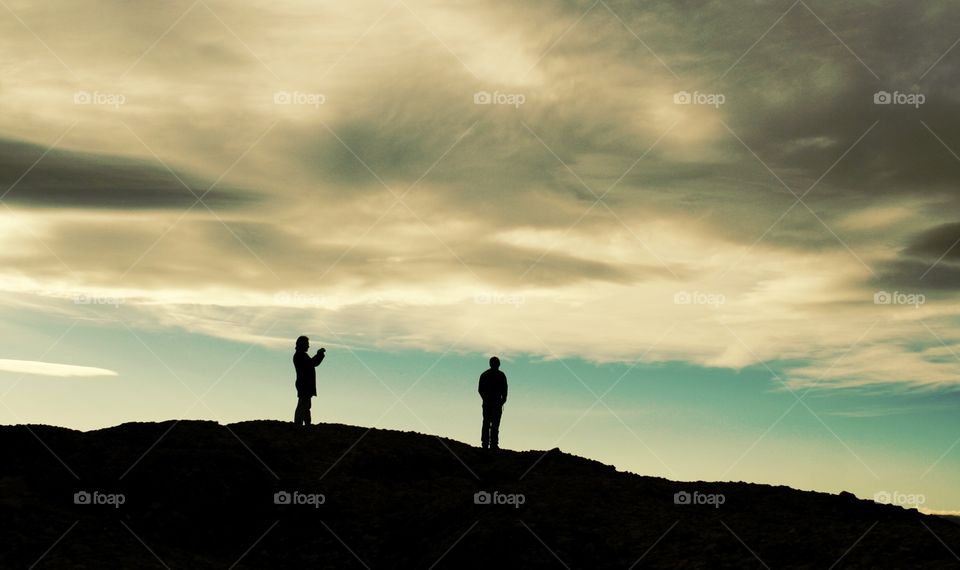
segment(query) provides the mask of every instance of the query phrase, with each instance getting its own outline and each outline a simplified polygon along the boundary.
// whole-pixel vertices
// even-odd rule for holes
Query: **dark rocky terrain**
[[[0,566],[7,568],[189,568],[593,568],[960,568],[960,526],[952,521],[858,499],[849,494],[834,495],[745,483],[683,483],[615,471],[613,467],[554,450],[490,453],[462,443],[421,434],[326,424],[298,430],[288,423],[261,420],[223,426],[210,422],[133,423],[87,433],[46,426],[0,426],[0,446],[6,459],[0,464]],[[477,491],[498,492],[496,500],[522,504],[474,504]],[[675,504],[675,492],[690,492],[691,502],[715,500],[724,504]],[[76,492],[89,492],[90,501],[109,504],[74,504]],[[291,504],[274,504],[277,492],[289,494]]]

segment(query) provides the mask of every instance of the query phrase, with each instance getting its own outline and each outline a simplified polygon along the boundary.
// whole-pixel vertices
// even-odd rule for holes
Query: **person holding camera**
[[[298,404],[295,411],[294,424],[298,426],[309,426],[311,422],[311,398],[317,395],[316,384],[316,373],[315,369],[323,360],[325,356],[325,348],[318,349],[315,355],[311,357],[308,353],[309,345],[309,338],[305,336],[299,336],[296,342],[293,362],[296,372],[296,379],[295,383],[298,397]]]

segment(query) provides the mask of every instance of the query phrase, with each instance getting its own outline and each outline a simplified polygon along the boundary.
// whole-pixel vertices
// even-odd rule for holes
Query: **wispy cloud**
[[[0,359],[0,371],[13,373],[60,377],[85,377],[116,376],[119,374],[112,370],[102,368],[38,361],[6,359]]]

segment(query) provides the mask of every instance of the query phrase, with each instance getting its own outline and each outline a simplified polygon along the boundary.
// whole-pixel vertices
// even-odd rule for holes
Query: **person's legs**
[[[491,449],[499,449],[499,428],[502,415],[502,406],[497,405],[491,410],[490,425],[490,445]]]
[[[294,423],[298,426],[301,425],[309,425],[311,420],[310,413],[311,402],[309,397],[305,398],[301,397],[298,400],[298,404],[295,413]]]
[[[489,411],[487,405],[483,405],[482,410],[483,418],[482,423],[481,442],[481,446],[485,449],[489,447],[490,423],[488,415]]]
[[[309,426],[312,422],[311,412],[312,402],[312,398],[308,396],[305,400],[305,411],[304,413],[305,425]]]

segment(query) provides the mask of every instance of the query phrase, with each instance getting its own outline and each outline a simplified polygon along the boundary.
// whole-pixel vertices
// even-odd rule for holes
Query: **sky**
[[[960,40],[954,27],[960,8],[952,2],[544,1],[176,1],[141,5],[112,0],[0,3],[0,161],[0,424],[49,424],[87,430],[133,421],[293,419],[292,347],[300,333],[328,349],[313,413],[318,420],[430,433],[476,443],[480,412],[475,382],[490,355],[500,355],[511,387],[502,427],[502,444],[510,449],[563,449],[637,473],[687,480],[742,480],[862,496],[922,496],[925,510],[960,511],[960,326],[960,154]]]

